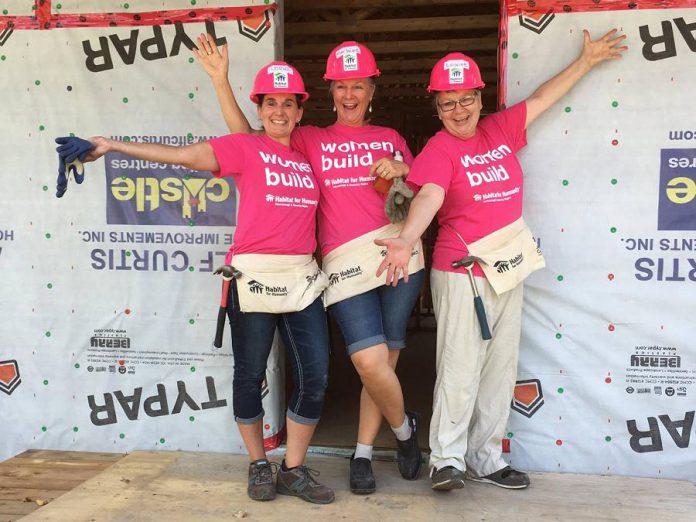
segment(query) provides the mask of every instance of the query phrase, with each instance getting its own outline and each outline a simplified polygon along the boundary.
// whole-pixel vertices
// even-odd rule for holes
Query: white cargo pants
[[[493,338],[487,342],[483,340],[473,304],[473,295],[468,275],[432,269],[431,274],[431,285],[437,328],[436,382],[434,391],[433,412],[430,427],[430,466],[439,469],[449,465],[477,476],[486,476],[499,470],[507,465],[502,458],[502,442],[510,410],[510,406],[516,380],[521,321],[523,285],[498,296],[485,278],[475,277],[478,290],[482,298]]]

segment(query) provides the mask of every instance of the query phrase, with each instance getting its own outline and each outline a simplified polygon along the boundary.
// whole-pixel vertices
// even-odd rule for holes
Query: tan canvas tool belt
[[[492,287],[498,295],[514,288],[533,272],[545,267],[545,261],[536,241],[524,220],[521,216],[518,220],[472,243],[465,243],[459,234],[457,234],[462,241],[467,247],[471,256],[478,258],[479,263]]]
[[[376,272],[387,253],[386,248],[375,244],[374,239],[398,237],[404,223],[386,225],[352,240],[340,246],[323,258],[322,267],[329,280],[329,285],[324,294],[324,302],[326,306],[366,292],[385,284],[385,276],[376,277]],[[424,259],[420,239],[413,249],[408,268],[409,273],[414,273],[424,268]]]
[[[327,277],[319,268],[312,255],[237,254],[233,257],[232,264],[242,274],[236,281],[241,312],[289,313],[303,310],[322,294],[328,283]]]

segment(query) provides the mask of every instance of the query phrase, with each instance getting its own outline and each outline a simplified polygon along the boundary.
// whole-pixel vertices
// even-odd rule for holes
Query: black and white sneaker
[[[405,441],[399,441],[397,438],[397,457],[399,470],[403,478],[409,480],[417,480],[422,466],[422,461],[417,438],[417,430],[418,416],[415,412],[406,411],[406,413],[411,430],[411,435],[409,439]]]
[[[366,458],[355,458],[354,454],[352,454],[350,462],[350,490],[356,494],[370,494],[375,492],[376,488],[376,484],[371,464],[371,460]]]
[[[466,478],[469,480],[479,482],[492,484],[502,488],[511,489],[522,489],[527,488],[530,484],[529,476],[525,473],[516,470],[508,466],[489,475],[481,477],[477,477],[467,472]]]
[[[431,477],[432,489],[440,491],[446,491],[463,488],[464,486],[465,475],[462,471],[452,466],[446,466],[440,469],[432,468]]]

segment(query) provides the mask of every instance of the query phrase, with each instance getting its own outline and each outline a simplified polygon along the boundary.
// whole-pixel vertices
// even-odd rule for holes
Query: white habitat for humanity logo
[[[267,73],[273,75],[274,88],[288,88],[289,80],[289,75],[293,74],[293,69],[286,65],[272,65],[267,68]]]
[[[449,60],[444,63],[444,67],[449,73],[449,83],[456,84],[460,84],[464,83],[464,69],[469,70],[469,63],[464,60]]]
[[[360,48],[356,46],[349,46],[341,49],[336,52],[336,58],[343,58],[343,71],[356,71],[358,68],[358,54],[360,54]]]

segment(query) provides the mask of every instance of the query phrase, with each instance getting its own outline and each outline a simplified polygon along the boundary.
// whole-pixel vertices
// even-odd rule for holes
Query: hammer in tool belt
[[[216,327],[215,339],[213,343],[214,347],[218,349],[222,347],[222,341],[224,330],[227,304],[228,300],[230,284],[232,280],[241,276],[241,272],[229,265],[224,265],[214,270],[214,275],[221,275],[223,280],[221,298]]]
[[[452,267],[455,268],[463,267],[467,270],[474,298],[474,306],[480,327],[483,341],[493,339],[489,328],[483,303],[478,291],[476,283],[472,271],[474,263],[479,259],[472,256],[467,256],[459,260],[452,262]]]

